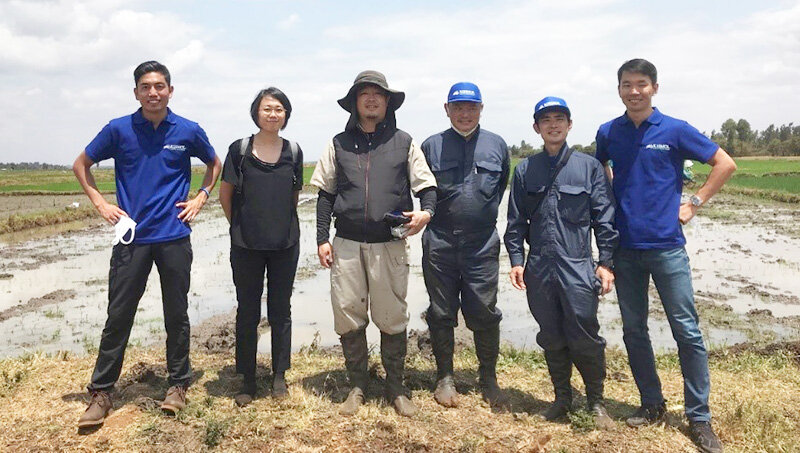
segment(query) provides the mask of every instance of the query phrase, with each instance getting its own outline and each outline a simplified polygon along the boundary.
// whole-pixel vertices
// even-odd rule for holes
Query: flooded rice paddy
[[[798,336],[800,319],[800,239],[780,232],[783,223],[797,220],[794,208],[763,206],[722,196],[713,201],[715,216],[697,218],[685,228],[702,328],[708,344],[721,345],[761,339],[775,340]],[[92,351],[97,346],[106,316],[108,271],[113,227],[102,225],[21,242],[0,244],[0,358],[38,350]],[[227,223],[218,204],[209,204],[193,227],[192,241],[194,257],[189,298],[189,314],[194,331],[214,331],[212,323],[229,323],[236,304],[230,269]],[[294,350],[313,343],[323,346],[337,345],[330,305],[329,272],[318,265],[315,240],[314,199],[304,193],[299,210],[301,231],[301,255],[292,303]],[[498,305],[505,315],[501,324],[502,340],[522,348],[537,348],[535,340],[538,327],[529,312],[523,291],[514,290],[508,279],[509,262],[502,251]],[[144,345],[165,341],[158,274],[154,268],[139,307],[130,343]],[[411,329],[423,330],[427,327],[421,315],[429,304],[421,272],[420,235],[410,238],[411,266],[408,296]],[[622,346],[621,324],[614,291],[600,301],[601,333],[610,345]],[[655,289],[651,288],[650,331],[656,349],[673,350],[675,346]],[[261,335],[259,352],[269,353],[269,335]],[[370,342],[378,342],[379,332],[372,324],[367,331]],[[498,219],[498,231],[505,231],[505,218]]]

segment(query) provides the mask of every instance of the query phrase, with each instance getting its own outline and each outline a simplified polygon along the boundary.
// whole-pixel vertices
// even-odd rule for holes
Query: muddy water
[[[78,352],[90,350],[98,344],[104,322],[107,303],[107,277],[111,248],[112,228],[103,226],[12,245],[0,245],[0,298],[0,312],[13,309],[14,316],[0,322],[0,356],[13,356],[35,350],[70,350]],[[775,233],[767,221],[757,225],[727,224],[700,217],[686,231],[698,298],[711,307],[731,307],[730,316],[747,324],[747,313],[754,309],[768,309],[775,317],[759,318],[760,327],[780,337],[797,335],[797,330],[780,323],[780,317],[800,316],[800,240]],[[227,224],[218,205],[209,205],[193,228],[192,240],[194,255],[188,313],[194,326],[213,316],[231,313],[236,305],[230,269]],[[301,254],[292,305],[294,349],[315,341],[324,346],[336,344],[330,303],[328,271],[320,268],[316,259],[314,200],[304,193],[300,210]],[[529,312],[523,292],[513,289],[508,280],[509,262],[503,251],[498,305],[505,315],[501,326],[503,339],[521,348],[536,348],[536,324]],[[162,343],[164,338],[158,273],[153,271],[140,304],[131,337],[133,344]],[[425,329],[421,316],[428,303],[421,272],[421,245],[418,236],[411,238],[411,267],[408,297],[411,329]],[[622,346],[621,322],[613,291],[600,304],[601,333],[610,344]],[[735,322],[717,324],[703,321],[702,325],[707,341],[712,344],[732,344],[749,339],[745,328]],[[654,312],[649,323],[654,346],[661,350],[675,349],[666,319]],[[370,342],[377,343],[380,333],[371,324],[367,331]],[[269,335],[263,335],[259,344],[260,352],[269,352]],[[505,231],[505,219],[498,221],[498,231]],[[659,304],[656,299],[650,307],[656,311]]]

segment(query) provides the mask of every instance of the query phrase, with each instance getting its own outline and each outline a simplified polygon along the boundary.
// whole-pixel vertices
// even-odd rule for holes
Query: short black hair
[[[269,87],[258,92],[251,105],[250,111],[251,117],[257,127],[260,127],[258,123],[258,115],[260,103],[264,97],[272,97],[282,104],[285,111],[285,121],[281,130],[285,129],[288,124],[289,119],[291,115],[292,107],[290,102],[286,94],[276,87]]]
[[[171,86],[171,76],[169,71],[166,66],[156,61],[153,60],[144,62],[137,66],[133,73],[134,75],[135,85],[138,86],[138,82],[141,77],[146,74],[152,72],[158,72],[164,76],[168,86]]]
[[[626,61],[618,70],[618,84],[620,83],[623,72],[639,73],[649,77],[654,85],[657,83],[657,71],[655,66],[650,62],[644,59],[636,58]]]

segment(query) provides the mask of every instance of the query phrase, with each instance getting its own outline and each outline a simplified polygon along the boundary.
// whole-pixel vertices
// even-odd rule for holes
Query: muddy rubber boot
[[[549,421],[554,421],[564,417],[570,412],[572,403],[572,390],[570,380],[572,372],[572,364],[568,350],[565,348],[558,350],[545,350],[544,353],[550,376],[554,389],[555,398],[553,403],[543,414],[544,418]]]
[[[364,392],[367,388],[368,380],[369,376],[368,371],[368,348],[365,330],[361,329],[344,334],[340,338],[349,382],[352,387],[345,402],[340,407],[339,414],[347,416],[354,415],[358,410],[364,401]]]
[[[604,383],[606,375],[606,367],[604,350],[600,350],[599,353],[590,355],[586,354],[571,353],[571,358],[582,377],[585,385],[587,401],[587,410],[593,414],[597,428],[605,430],[609,430],[615,428],[615,423],[608,414],[603,403]]]
[[[403,383],[406,352],[407,352],[407,338],[405,329],[403,332],[392,335],[381,332],[381,359],[386,374],[385,385],[384,389],[386,400],[392,403],[398,413],[403,416],[411,417],[417,414],[417,408],[410,398],[410,393],[405,387]]]
[[[100,390],[96,390],[94,391],[90,391],[91,398],[87,408],[78,421],[78,428],[85,428],[97,426],[103,424],[106,417],[109,415],[113,408],[113,404],[108,392]]]
[[[272,389],[272,397],[276,399],[283,399],[289,396],[288,387],[285,378],[285,372],[278,372],[273,374]]]
[[[235,395],[234,399],[236,406],[243,407],[249,404],[253,401],[256,391],[257,387],[256,385],[255,376],[245,376],[243,380],[242,386],[239,392]]]
[[[479,384],[482,394],[483,399],[488,403],[493,410],[504,412],[509,410],[509,403],[507,398],[501,390],[497,382],[496,373],[496,365],[499,354],[499,326],[497,325],[488,329],[473,332],[476,353],[479,363]]]
[[[439,328],[435,329],[430,329],[431,342],[437,368],[437,380],[434,395],[435,400],[440,404],[446,407],[457,407],[458,403],[458,395],[455,387],[453,374],[454,333],[453,328]]]

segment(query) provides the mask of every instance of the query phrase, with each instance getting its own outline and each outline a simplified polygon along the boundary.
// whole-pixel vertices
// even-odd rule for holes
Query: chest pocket
[[[590,216],[590,203],[589,190],[582,186],[560,185],[558,187],[559,197],[558,206],[561,217],[568,222],[578,225],[584,226],[589,224]]]
[[[440,188],[447,185],[451,185],[457,182],[458,178],[459,161],[449,160],[451,161],[445,161],[431,162],[430,167]]]
[[[526,215],[528,219],[537,218],[541,216],[541,209],[540,205],[543,201],[546,186],[536,185],[528,188],[526,195],[526,204],[527,210]]]
[[[476,162],[476,176],[477,180],[475,181],[478,191],[487,198],[492,198],[497,193],[502,167],[499,163],[487,161],[480,162]]]

